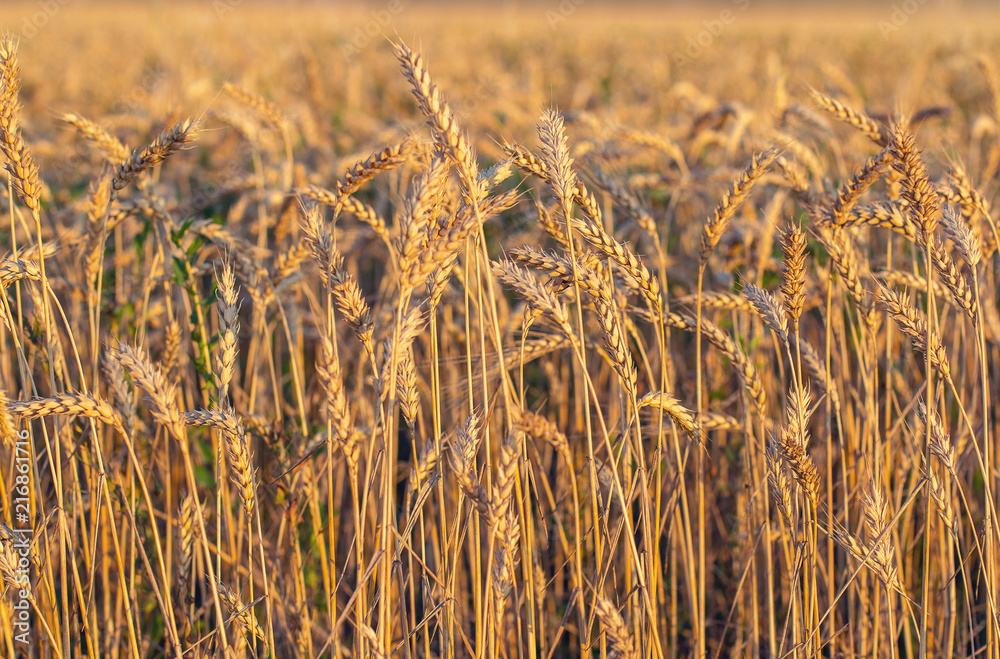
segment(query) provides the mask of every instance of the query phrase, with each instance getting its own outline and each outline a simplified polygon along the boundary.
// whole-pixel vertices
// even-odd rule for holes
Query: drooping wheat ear
[[[976,296],[968,282],[944,245],[942,241],[932,237],[931,242],[931,260],[936,271],[940,276],[946,287],[951,294],[957,306],[963,310],[970,319],[974,320],[978,312],[978,304]]]
[[[535,176],[551,186],[553,185],[552,174],[548,165],[522,146],[505,142],[503,148],[512,165],[527,173]],[[594,196],[587,188],[584,183],[577,178],[573,192],[573,200],[594,223],[600,226],[602,217],[599,204]]]
[[[547,288],[543,286],[529,273],[523,268],[508,260],[492,261],[492,271],[495,277],[504,285],[513,290],[533,307],[550,316],[556,323],[559,328],[567,337],[573,340],[575,335],[569,322],[568,312],[564,304]]]
[[[611,659],[637,659],[638,655],[635,651],[632,640],[633,636],[628,626],[625,622],[616,606],[609,600],[599,595],[596,601],[595,612],[607,636],[609,651],[607,656]]]
[[[811,185],[806,173],[803,169],[796,161],[788,159],[782,156],[777,158],[775,163],[781,171],[783,177],[795,194],[798,199],[808,203],[814,201],[815,194],[812,190]]]
[[[472,413],[457,431],[455,440],[450,445],[448,455],[452,470],[460,487],[476,508],[483,518],[489,520],[491,508],[489,495],[481,483],[476,473],[475,466],[475,458],[479,445],[481,416],[477,413]]]
[[[384,219],[369,205],[357,200],[352,196],[348,196],[340,199],[341,206],[343,211],[351,214],[368,225],[383,241],[387,246],[391,246],[391,235]]]
[[[252,610],[244,605],[238,594],[234,592],[221,582],[216,584],[218,594],[225,605],[231,617],[230,621],[235,620],[238,626],[243,633],[260,639],[266,642],[266,637]]]
[[[319,203],[335,207],[339,207],[344,199],[358,190],[366,183],[373,179],[380,173],[393,170],[408,162],[412,154],[414,144],[408,140],[396,144],[387,146],[352,166],[343,176],[340,180],[336,181],[332,190],[325,189],[319,186],[309,186],[299,189],[298,193]]]
[[[229,385],[235,372],[238,347],[237,334],[239,330],[239,322],[238,315],[239,309],[238,294],[235,274],[231,264],[227,261],[223,267],[222,273],[218,280],[217,311],[219,327],[219,336],[215,366],[218,379],[219,391],[219,400],[227,398]]]
[[[599,226],[587,220],[574,223],[581,236],[592,246],[606,257],[616,262],[627,275],[631,285],[648,300],[654,310],[662,307],[662,300],[658,280],[632,251],[607,233]]]
[[[223,401],[220,407],[212,410],[197,410],[184,413],[183,420],[187,425],[213,428],[221,432],[226,440],[228,452],[233,473],[232,479],[236,486],[247,516],[250,517],[253,513],[256,501],[256,486],[255,471],[252,466],[252,456],[248,437],[243,425],[227,401]]]
[[[916,146],[913,135],[900,124],[896,124],[891,128],[889,149],[893,159],[892,167],[902,178],[902,198],[908,202],[908,212],[925,237],[931,236],[934,232],[937,222],[936,216],[939,204],[939,198],[934,187],[930,182],[919,150]]]
[[[112,190],[114,194],[125,188],[145,170],[161,162],[174,153],[192,142],[198,136],[200,122],[186,119],[161,132],[154,141],[141,150],[137,150],[118,164],[112,180]]]
[[[745,430],[743,422],[736,418],[727,414],[716,412],[704,412],[697,417],[697,422],[703,432],[716,431],[728,431],[741,432]]]
[[[867,137],[881,147],[885,147],[888,142],[888,139],[883,128],[866,114],[855,110],[839,101],[816,90],[811,90],[812,97],[816,105],[837,119],[854,127],[860,131]]]
[[[661,391],[654,391],[643,396],[637,402],[637,408],[642,409],[646,407],[662,410],[697,442],[701,441],[702,429],[697,421],[693,411],[685,407],[673,396],[669,392]]]
[[[765,455],[768,485],[773,500],[787,524],[791,525],[791,512],[792,508],[791,489],[786,464],[782,459],[781,448],[772,435],[767,441]]]
[[[227,81],[223,85],[223,91],[234,99],[255,110],[267,119],[275,128],[282,129],[287,123],[287,119],[282,111],[277,104],[273,103],[257,93],[239,88]]]
[[[740,176],[724,194],[717,206],[714,213],[708,220],[703,230],[699,255],[700,264],[702,268],[720,240],[733,216],[740,207],[748,198],[751,190],[778,156],[778,150],[773,147],[763,152],[754,154],[751,161],[743,171]]]
[[[915,308],[906,301],[901,294],[894,290],[880,285],[876,292],[878,298],[881,304],[903,334],[910,338],[914,350],[923,355],[927,355],[927,322],[924,316]],[[940,373],[946,380],[950,380],[950,364],[945,350],[937,331],[931,331],[930,357],[932,367]]]
[[[6,160],[6,169],[10,174],[14,191],[23,205],[33,211],[38,211],[40,204],[41,186],[38,169],[20,131],[19,122],[20,103],[18,99],[20,83],[17,59],[17,42],[12,35],[4,35],[0,41],[0,64],[3,87],[0,91],[0,148]]]
[[[4,289],[18,281],[23,280],[40,281],[40,272],[38,266],[34,261],[9,256],[0,260],[0,290]]]
[[[17,440],[17,432],[15,428],[14,422],[8,407],[10,403],[3,389],[0,389],[0,443],[9,448],[13,448]]]
[[[79,393],[64,393],[44,398],[36,398],[25,401],[8,401],[7,410],[12,417],[24,419],[40,418],[58,415],[80,415],[98,420],[106,424],[117,427],[121,426],[121,420],[118,414],[110,404],[89,394]]]
[[[630,398],[634,399],[637,392],[636,387],[638,375],[636,364],[628,347],[618,310],[614,305],[601,300],[596,300],[596,314],[598,323],[602,330],[602,337],[613,367],[620,377],[622,384]]]
[[[895,580],[896,570],[894,554],[888,534],[882,535],[887,526],[888,516],[888,505],[880,487],[873,478],[866,491],[862,495],[862,506],[865,517],[865,529],[868,542],[868,550],[871,554],[871,559],[877,567],[876,571],[885,586],[889,587]]]
[[[940,517],[949,533],[954,533],[955,517],[955,512],[951,498],[943,481],[936,476],[933,471],[925,468],[925,474],[928,481],[927,485],[930,489],[931,497],[934,502]]]
[[[766,412],[766,395],[764,387],[757,370],[739,346],[729,336],[710,320],[702,318],[701,329],[704,337],[732,363],[743,386],[754,405],[754,408],[763,419]],[[672,312],[666,316],[665,321],[669,326],[691,332],[697,331],[697,323],[696,318],[688,314],[680,314]]]
[[[471,201],[477,202],[483,195],[484,190],[479,181],[476,159],[468,139],[458,125],[454,113],[446,101],[442,98],[438,87],[432,83],[421,56],[415,53],[403,43],[395,45],[395,53],[404,75],[411,84],[411,91],[417,102],[418,107],[430,123],[435,140],[444,150],[457,167],[465,193]]]
[[[872,186],[889,166],[891,161],[891,156],[889,148],[884,148],[878,153],[868,159],[863,167],[857,172],[847,184],[841,187],[831,208],[827,221],[837,226],[842,226],[846,216],[855,205],[863,193]]]
[[[95,122],[73,113],[65,113],[59,118],[65,123],[75,127],[82,137],[93,145],[101,152],[105,159],[114,166],[128,158],[130,152],[124,144]]]
[[[0,541],[0,575],[8,588],[15,592],[25,592],[28,600],[33,602],[34,598],[31,588],[28,570],[21,567],[20,558],[17,551],[9,541]]]
[[[991,58],[985,54],[980,54],[977,58],[977,63],[983,75],[990,94],[990,98],[992,103],[993,118],[1000,127],[1000,78]]]
[[[305,206],[304,240],[319,268],[322,281],[328,286],[338,309],[355,332],[368,354],[374,354],[373,332],[374,328],[370,309],[354,277],[343,268],[343,258],[333,245],[333,237],[323,221],[318,209],[313,204]]]
[[[816,465],[808,451],[809,433],[807,428],[811,411],[811,400],[808,390],[801,386],[793,388],[789,394],[786,411],[787,421],[780,431],[780,447],[782,456],[789,467],[796,481],[806,495],[815,511],[819,497],[820,474]]]
[[[151,403],[151,411],[155,419],[180,441],[183,452],[188,448],[184,440],[184,426],[177,400],[176,387],[165,376],[162,370],[152,364],[145,353],[120,342],[109,350],[111,357],[118,361],[133,380],[136,386],[145,392]]]
[[[992,231],[988,230],[991,217],[991,206],[989,202],[973,185],[964,169],[959,163],[955,162],[951,165],[946,185],[939,186],[945,197],[950,202],[960,204],[962,216],[968,225],[972,233],[982,245],[985,255],[988,259],[997,248],[996,239]],[[974,221],[978,215],[979,222]]]
[[[916,241],[919,228],[909,215],[902,213],[896,204],[883,202],[877,202],[870,204],[852,207],[845,215],[838,218],[838,226],[842,228],[869,226],[886,228],[902,235],[912,242]]]
[[[945,208],[942,219],[942,226],[946,235],[956,247],[964,262],[971,268],[975,268],[982,259],[983,255],[982,244],[980,237],[972,227],[961,219],[959,215],[951,206]]]
[[[567,437],[552,421],[545,417],[527,410],[519,410],[515,418],[515,422],[518,428],[528,435],[546,442],[569,463],[572,464],[572,458]]]
[[[954,445],[941,420],[936,411],[932,410],[929,415],[923,400],[918,400],[916,406],[918,415],[922,423],[930,426],[930,442],[929,447],[933,456],[938,458],[949,473],[954,474],[956,462]]]
[[[753,284],[744,285],[743,293],[750,303],[755,311],[761,318],[767,327],[776,334],[783,344],[788,345],[787,315],[784,307],[771,293],[760,288]]]

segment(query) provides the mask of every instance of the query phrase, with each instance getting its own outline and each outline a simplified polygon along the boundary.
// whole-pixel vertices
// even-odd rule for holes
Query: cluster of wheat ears
[[[419,54],[404,44],[373,46],[369,57],[395,57],[413,100],[410,134],[335,172],[311,171],[317,127],[253,90],[226,83],[226,111],[168,122],[148,145],[132,149],[98,122],[73,113],[59,117],[96,157],[88,186],[68,195],[52,191],[23,130],[17,41],[0,40],[0,146],[8,175],[10,231],[0,265],[0,539],[0,655],[43,657],[665,657],[1000,656],[1000,527],[996,518],[999,343],[997,231],[984,183],[1000,171],[1000,79],[987,57],[978,61],[985,99],[967,128],[974,176],[957,155],[929,168],[919,137],[946,119],[940,107],[875,118],[823,91],[791,99],[782,82],[756,115],[735,104],[702,105],[674,135],[616,124],[592,112],[545,110],[536,135],[485,143],[463,127]],[[29,519],[14,519],[16,442],[22,429],[30,433]],[[239,167],[210,187],[207,140],[239,154]],[[25,590],[31,609],[30,650],[9,623]],[[16,540],[30,526],[27,578]]]

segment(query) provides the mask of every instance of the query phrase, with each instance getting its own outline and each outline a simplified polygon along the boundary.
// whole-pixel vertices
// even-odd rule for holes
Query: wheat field
[[[0,6],[0,147],[5,165],[0,244],[0,656],[42,658],[372,657],[505,659],[735,657],[1000,657],[1000,441],[1000,277],[996,217],[1000,155],[1000,45],[996,7],[919,3],[799,10],[747,0],[677,7],[585,3],[437,5],[375,0],[360,6],[230,1],[137,4],[46,0]]]

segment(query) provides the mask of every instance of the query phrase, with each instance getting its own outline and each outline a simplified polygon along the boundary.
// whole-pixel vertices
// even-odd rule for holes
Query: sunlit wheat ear
[[[693,411],[685,407],[675,398],[670,393],[658,391],[646,394],[637,401],[637,408],[642,409],[648,407],[663,411],[696,441],[701,441],[702,430],[697,422]]]
[[[394,50],[404,75],[411,84],[411,90],[419,108],[431,125],[435,140],[444,150],[457,167],[466,196],[471,200],[477,201],[483,196],[484,190],[479,181],[478,168],[473,150],[467,138],[458,125],[453,111],[441,95],[436,85],[432,83],[421,56],[417,54],[404,44],[397,44]]]
[[[235,275],[231,264],[227,262],[223,267],[222,273],[218,280],[217,311],[219,326],[219,336],[216,359],[216,375],[218,379],[219,395],[220,400],[226,399],[230,383],[235,372],[238,346],[237,339],[239,328],[238,311],[238,296]]]
[[[943,211],[942,226],[946,235],[956,247],[967,267],[974,268],[979,264],[983,256],[981,238],[959,215],[950,205]]]
[[[605,347],[612,361],[612,365],[620,377],[623,387],[630,398],[635,399],[637,392],[636,387],[638,375],[636,365],[626,340],[618,310],[611,305],[598,300],[596,304],[596,314],[598,323],[601,328]]]
[[[479,414],[473,413],[457,431],[456,437],[450,445],[448,455],[450,464],[457,483],[483,518],[489,521],[491,513],[490,496],[478,478],[475,467],[475,459],[480,439],[480,426],[481,418]]]
[[[606,634],[609,648],[608,656],[617,659],[639,659],[634,649],[633,642],[633,636],[630,629],[622,617],[617,607],[609,600],[601,596],[597,597],[595,612]]]
[[[176,387],[167,380],[162,371],[150,362],[145,352],[141,352],[125,344],[119,343],[110,349],[110,355],[119,362],[138,388],[145,392],[151,405],[150,409],[154,418],[176,438],[181,441],[183,451],[188,449],[184,441],[184,426],[177,400]]]
[[[118,414],[111,405],[89,394],[77,393],[63,393],[49,397],[32,399],[25,401],[13,401],[7,403],[7,410],[12,417],[26,419],[33,419],[59,415],[79,415],[92,418],[114,427],[121,427],[121,420]]]
[[[802,313],[805,301],[805,293],[806,275],[805,266],[807,242],[805,234],[797,224],[793,224],[786,227],[782,234],[781,243],[784,254],[783,269],[783,282],[781,288],[785,308],[794,326],[797,326]]]
[[[889,166],[891,161],[891,154],[889,148],[884,148],[878,153],[868,159],[863,167],[844,185],[839,190],[832,206],[824,218],[825,221],[836,226],[843,226],[847,215],[853,208],[862,195],[877,181]]]
[[[196,522],[194,498],[189,492],[182,500],[179,516],[177,520],[177,528],[179,537],[177,559],[178,577],[182,583],[188,584],[192,583],[192,572],[195,553],[195,522]],[[202,503],[203,518],[206,512]]]
[[[178,123],[159,134],[155,140],[142,150],[137,150],[118,164],[112,179],[112,190],[115,194],[126,187],[132,182],[143,172],[154,165],[160,163],[172,154],[194,141],[199,133],[199,122],[188,119]]]
[[[24,592],[28,601],[34,602],[34,597],[31,587],[28,570],[22,570],[20,566],[20,558],[12,543],[5,541],[0,541],[0,576],[6,586],[11,592],[19,594]]]
[[[0,443],[9,448],[13,448],[17,440],[17,432],[9,408],[10,401],[8,400],[4,391],[0,388]]]
[[[624,245],[609,235],[601,227],[588,220],[573,223],[581,236],[596,250],[619,265],[628,276],[630,286],[635,289],[647,299],[654,309],[662,308],[662,299],[658,282],[656,278],[633,252]]]
[[[787,422],[781,429],[779,443],[781,454],[792,473],[794,478],[809,500],[815,511],[818,503],[820,479],[819,471],[808,450],[809,436],[807,427],[812,410],[810,396],[807,390],[802,387],[793,389],[789,396],[786,410]]]
[[[567,209],[572,204],[578,180],[572,166],[573,160],[569,154],[568,140],[562,116],[550,109],[544,112],[538,124],[537,129],[542,145],[542,159],[548,170],[549,182],[561,204]]]
[[[8,256],[0,260],[0,290],[4,289],[16,282],[24,280],[32,281],[36,281],[40,280],[40,272],[36,263],[31,260],[17,258],[12,256]]]
[[[216,587],[220,598],[225,605],[231,621],[235,621],[240,630],[246,635],[258,638],[266,642],[266,637],[252,610],[245,606],[240,597],[222,582],[217,582]]]
[[[942,241],[932,237],[931,242],[931,260],[937,273],[950,293],[956,305],[964,311],[971,320],[975,319],[979,311],[977,299],[968,282],[944,245]]]
[[[952,500],[943,481],[939,478],[930,470],[925,468],[924,473],[928,480],[927,485],[930,489],[931,497],[935,504],[940,518],[949,532],[954,534],[955,530],[955,509],[952,503]]]
[[[213,428],[221,432],[225,439],[233,474],[232,478],[244,507],[245,512],[248,517],[252,516],[256,503],[256,484],[255,471],[252,465],[252,458],[249,439],[243,425],[227,402],[223,402],[220,408],[212,410],[197,410],[183,414],[184,421],[188,425]]]
[[[552,421],[545,417],[530,411],[520,410],[515,419],[516,425],[527,435],[546,442],[569,463],[572,464],[572,458],[567,437]]]
[[[746,284],[743,290],[744,295],[768,328],[775,333],[783,344],[788,345],[788,333],[786,309],[770,293],[752,284]]]
[[[750,162],[739,177],[725,193],[705,225],[701,238],[699,257],[700,265],[704,267],[736,212],[748,198],[752,189],[760,179],[777,157],[778,152],[775,147],[761,153],[755,153]]]
[[[968,227],[986,258],[990,258],[997,247],[995,236],[989,226],[989,222],[992,215],[991,204],[973,185],[963,167],[957,163],[953,163],[950,169],[946,185],[938,186],[949,202],[959,204],[961,208],[961,218]]]
[[[930,440],[929,447],[932,453],[941,463],[950,474],[954,474],[956,465],[955,448],[950,436],[936,411],[932,410],[929,414],[923,401],[918,399],[916,409],[921,422],[929,427],[930,433]]]
[[[901,294],[894,290],[880,285],[876,292],[880,303],[887,313],[893,320],[900,331],[909,338],[914,350],[923,355],[928,353],[928,329],[925,317],[904,298]],[[945,350],[938,333],[932,330],[930,334],[930,354],[931,366],[941,374],[946,380],[950,380],[950,364]]]
[[[95,146],[109,163],[116,165],[127,159],[131,153],[127,147],[119,140],[96,123],[74,113],[65,113],[59,118],[65,123],[74,127],[84,139]]]
[[[791,489],[786,469],[786,465],[782,458],[781,448],[773,436],[767,440],[765,454],[768,485],[773,501],[787,524],[791,525],[791,514],[792,506]]]
[[[326,326],[321,335],[321,348],[319,358],[316,366],[319,379],[326,394],[326,410],[333,432],[333,440],[335,445],[341,447],[347,453],[347,445],[353,434],[353,421],[349,404],[344,387],[340,365],[334,346],[335,338],[332,327]]]
[[[529,273],[524,269],[510,261],[503,260],[491,263],[493,275],[505,286],[513,290],[530,304],[553,319],[561,331],[571,340],[576,339],[569,321],[568,311],[563,303],[547,288],[543,286]]]
[[[812,97],[817,106],[839,120],[855,128],[878,145],[884,147],[888,142],[886,131],[876,122],[867,115],[848,106],[833,98],[815,90],[811,90]]]
[[[888,521],[888,505],[880,486],[872,479],[867,489],[862,495],[862,507],[865,518],[865,527],[871,559],[875,563],[880,578],[888,588],[896,579],[896,571],[895,558],[890,542],[889,533],[883,534],[886,529]]]
[[[17,60],[17,41],[12,35],[4,35],[0,41],[0,64],[3,86],[0,90],[0,148],[6,160],[6,168],[11,177],[11,182],[15,193],[22,204],[33,211],[38,211],[40,207],[41,184],[39,178],[39,170],[23,138],[19,125],[20,105],[18,95],[20,86],[19,67]]]
[[[413,154],[413,143],[409,140],[387,146],[354,165],[334,184],[332,191],[318,186],[306,186],[297,191],[302,196],[323,204],[338,208],[344,203],[344,199],[358,190],[366,183],[375,178],[378,174],[396,169],[409,161]]]
[[[889,135],[890,139],[889,148],[893,159],[892,168],[902,177],[903,197],[908,203],[908,212],[922,233],[925,240],[934,233],[937,222],[939,199],[936,191],[930,183],[925,166],[912,134],[897,123],[891,129]]]

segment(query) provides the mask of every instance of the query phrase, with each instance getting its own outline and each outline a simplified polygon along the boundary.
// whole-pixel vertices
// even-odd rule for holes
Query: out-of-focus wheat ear
[[[771,496],[786,523],[791,525],[791,516],[792,504],[790,484],[778,442],[772,436],[767,441],[765,455],[768,483]]]
[[[268,120],[276,129],[283,129],[287,123],[287,118],[278,105],[266,99],[258,93],[239,88],[227,81],[223,85],[223,91],[234,99],[255,110]]]
[[[750,303],[755,311],[761,318],[767,327],[777,335],[782,344],[788,345],[787,313],[784,307],[771,293],[760,288],[753,284],[744,285],[743,293]]]
[[[703,267],[719,242],[733,216],[740,207],[748,198],[751,190],[778,156],[778,150],[773,147],[763,152],[754,154],[751,161],[743,171],[740,176],[724,194],[717,206],[713,215],[708,219],[702,234],[699,255],[700,266]]]
[[[889,149],[893,160],[892,167],[902,178],[902,198],[908,202],[907,211],[926,239],[933,234],[936,227],[939,202],[938,194],[928,177],[925,165],[921,157],[921,151],[917,147],[913,135],[898,123],[891,127]]]
[[[4,391],[0,388],[0,443],[9,448],[13,449],[18,438],[13,419],[10,413],[9,408],[10,401],[8,400]]]
[[[927,338],[927,325],[926,320],[920,312],[906,301],[902,295],[895,290],[879,285],[876,293],[879,301],[887,313],[893,320],[902,333],[909,338],[914,349],[919,353],[926,355],[928,351]],[[937,332],[932,330],[930,337],[931,344],[929,349],[932,367],[940,373],[946,380],[950,380],[950,364],[945,349]]]
[[[984,77],[989,92],[992,105],[993,117],[994,121],[1000,126],[1000,76],[991,58],[984,53],[977,56],[977,64]]]
[[[152,364],[145,353],[120,342],[116,346],[111,348],[109,354],[120,364],[133,380],[134,384],[146,393],[151,403],[151,411],[155,419],[180,441],[184,452],[188,448],[184,440],[184,425],[178,405],[175,385],[168,381],[163,372]]]
[[[143,172],[154,165],[160,163],[172,154],[194,141],[199,133],[200,122],[186,119],[161,132],[154,141],[141,150],[137,150],[118,164],[112,179],[112,191],[115,195],[130,184]]]
[[[609,657],[616,659],[638,659],[638,655],[635,651],[633,644],[633,635],[621,615],[617,607],[609,600],[599,595],[596,601],[595,612],[606,634],[609,647]]]
[[[448,104],[442,97],[436,85],[432,83],[421,56],[404,44],[395,44],[395,53],[404,75],[411,84],[411,91],[417,102],[418,107],[430,122],[435,140],[444,150],[457,167],[465,193],[470,201],[476,202],[483,197],[484,190],[479,181],[478,168],[473,150],[463,131],[459,128],[454,113]]]
[[[781,243],[784,254],[783,269],[783,283],[781,289],[785,307],[794,327],[798,325],[804,306],[805,298],[805,263],[807,243],[805,235],[801,228],[796,224],[791,224],[786,227],[782,234]]]
[[[251,609],[244,605],[238,594],[221,582],[217,582],[216,587],[220,598],[225,605],[231,617],[230,621],[235,621],[242,632],[266,642],[267,639],[263,631]]]
[[[219,401],[227,399],[229,386],[234,375],[237,357],[239,322],[238,315],[239,309],[238,294],[235,274],[231,264],[227,261],[223,267],[222,274],[218,278],[217,311],[219,327],[219,334],[216,359],[216,375],[218,379],[219,395]]]
[[[180,359],[181,329],[179,324],[175,319],[170,318],[167,323],[165,331],[164,342],[164,347],[161,357],[161,366],[165,374],[169,376],[178,365],[179,357]]]
[[[815,90],[811,90],[811,94],[816,105],[837,119],[857,129],[874,142],[881,147],[885,147],[889,141],[884,129],[866,114],[856,110],[827,95]]]
[[[82,137],[96,147],[108,162],[114,165],[121,163],[129,157],[130,151],[122,142],[96,123],[75,113],[65,113],[60,116],[61,121],[76,128]]]
[[[545,417],[527,410],[519,410],[515,418],[515,424],[526,434],[537,439],[541,439],[551,445],[555,451],[563,457],[568,463],[572,465],[572,458],[567,437],[552,421]]]
[[[109,175],[103,175],[91,183],[88,196],[87,215],[87,240],[84,257],[85,261],[85,280],[88,285],[90,296],[96,296],[96,286],[97,276],[104,248],[102,241],[109,226],[106,222],[106,217],[111,190],[111,179]],[[96,298],[91,301],[96,304]]]
[[[178,549],[177,560],[178,578],[184,584],[189,585],[193,583],[193,563],[196,551],[195,547],[196,531],[195,499],[190,492],[183,497],[177,522],[178,538]],[[205,506],[202,503],[202,513],[203,517],[207,514]]]

